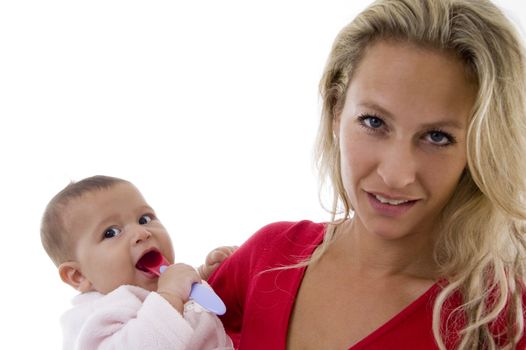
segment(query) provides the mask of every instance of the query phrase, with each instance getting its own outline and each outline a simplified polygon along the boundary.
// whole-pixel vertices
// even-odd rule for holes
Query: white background
[[[216,246],[240,244],[261,226],[274,221],[307,219],[322,221],[330,218],[318,202],[318,182],[312,163],[312,151],[319,115],[318,82],[334,36],[370,1],[184,1],[38,1],[13,0],[0,2],[0,211],[2,217],[0,324],[0,349],[58,349],[62,343],[58,320],[76,291],[60,282],[55,268],[41,247],[39,235],[39,221],[47,201],[70,181],[97,174],[119,176],[134,182],[141,190],[172,235],[178,260],[197,265],[202,262],[207,252]],[[524,28],[526,12],[521,0],[500,0],[499,4]]]

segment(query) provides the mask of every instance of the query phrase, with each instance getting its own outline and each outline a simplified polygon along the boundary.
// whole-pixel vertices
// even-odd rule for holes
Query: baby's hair
[[[72,233],[68,231],[64,218],[64,212],[72,199],[77,199],[88,193],[108,189],[119,183],[128,183],[128,181],[114,177],[100,175],[96,175],[81,180],[77,182],[72,181],[67,186],[54,196],[48,204],[44,212],[41,224],[40,233],[42,244],[47,253],[56,266],[62,263],[73,259],[73,250]]]

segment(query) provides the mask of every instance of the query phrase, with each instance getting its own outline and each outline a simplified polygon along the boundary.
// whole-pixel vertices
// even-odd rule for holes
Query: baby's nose
[[[136,229],[134,235],[134,243],[137,244],[149,239],[152,235],[151,232],[142,226],[141,226],[137,228]]]

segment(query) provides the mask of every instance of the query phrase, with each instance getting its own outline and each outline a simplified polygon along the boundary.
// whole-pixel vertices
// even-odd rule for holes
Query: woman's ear
[[[68,284],[74,288],[82,293],[88,292],[93,290],[92,284],[81,272],[79,263],[74,261],[69,261],[61,264],[58,268],[59,274],[62,281]]]

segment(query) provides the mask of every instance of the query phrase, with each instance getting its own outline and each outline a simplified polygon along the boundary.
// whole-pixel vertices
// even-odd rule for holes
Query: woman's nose
[[[417,159],[411,144],[396,142],[383,151],[383,155],[380,159],[377,170],[380,177],[388,188],[397,189],[401,189],[415,182],[417,170]]]

